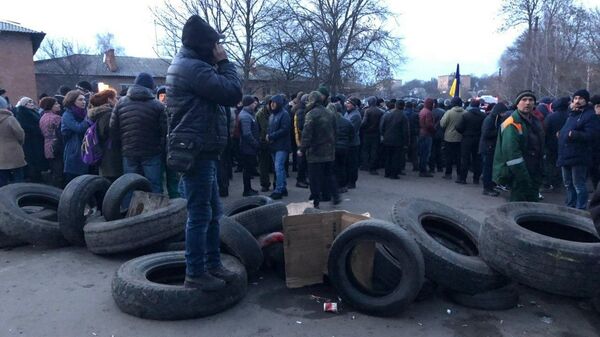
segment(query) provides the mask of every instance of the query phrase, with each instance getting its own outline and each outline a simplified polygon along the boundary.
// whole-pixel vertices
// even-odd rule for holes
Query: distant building
[[[78,81],[85,80],[94,85],[100,83],[107,85],[119,92],[133,84],[136,77],[140,72],[146,72],[153,76],[157,86],[164,84],[171,60],[158,58],[146,58],[115,55],[114,50],[110,49],[102,55],[93,55],[77,54],[64,57],[35,61],[35,77],[37,84],[38,93],[54,94],[62,84],[73,88]],[[283,92],[290,94],[302,90],[306,90],[307,81],[303,76],[290,81],[286,80],[281,71],[266,66],[258,65],[251,71],[249,80],[245,84],[245,91],[261,97]],[[238,74],[242,77],[241,71],[238,67]]]
[[[438,90],[442,93],[448,93],[451,87],[453,81],[455,77],[455,73],[448,75],[444,75],[438,76]],[[461,75],[460,77],[461,85],[460,92],[465,93],[472,89],[471,84],[471,75]]]
[[[19,99],[24,96],[30,97],[34,99],[37,97],[36,83],[34,73],[34,64],[33,57],[45,37],[45,33],[32,30],[12,22],[0,21],[0,46],[2,46],[2,52],[0,52],[0,87],[6,90],[12,104],[16,104]]]

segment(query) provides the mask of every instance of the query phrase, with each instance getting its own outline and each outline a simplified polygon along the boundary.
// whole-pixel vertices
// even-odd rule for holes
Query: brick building
[[[6,90],[12,104],[15,104],[21,97],[26,96],[33,98],[37,97],[36,83],[34,72],[34,64],[33,57],[38,49],[46,34],[23,27],[16,23],[3,21],[0,21],[0,46],[2,46],[2,52],[0,52],[0,87]]]

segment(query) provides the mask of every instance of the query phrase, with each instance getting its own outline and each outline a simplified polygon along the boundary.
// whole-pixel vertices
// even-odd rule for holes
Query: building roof
[[[29,34],[32,42],[33,54],[35,54],[46,34],[45,33],[26,28],[17,23],[13,22],[4,21],[0,21],[0,32],[7,32],[18,33]]]
[[[110,71],[104,62],[104,55],[96,55],[77,54],[69,56],[35,61],[35,70],[36,74],[64,74],[63,65],[69,62],[78,65],[79,70],[79,75],[86,76],[100,76],[123,77],[135,77],[141,72],[145,72],[155,77],[162,78],[166,77],[167,70],[170,64],[169,60],[157,58],[147,58],[124,56],[116,56],[117,69],[114,73]]]

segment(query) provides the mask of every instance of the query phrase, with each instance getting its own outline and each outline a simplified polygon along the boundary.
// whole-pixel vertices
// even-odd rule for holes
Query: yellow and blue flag
[[[454,79],[449,92],[450,97],[459,97],[460,89],[460,75],[459,64],[457,64],[456,72],[455,75],[455,79]]]

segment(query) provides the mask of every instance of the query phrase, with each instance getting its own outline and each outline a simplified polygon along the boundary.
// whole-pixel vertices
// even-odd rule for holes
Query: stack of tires
[[[143,318],[162,320],[172,320],[202,317],[222,311],[232,306],[245,296],[247,289],[247,280],[256,276],[263,263],[264,258],[260,242],[265,246],[283,241],[282,228],[282,221],[287,212],[286,205],[264,196],[253,196],[236,201],[224,209],[224,215],[220,221],[221,260],[227,269],[234,272],[238,277],[223,289],[216,292],[204,292],[200,290],[183,288],[183,282],[185,275],[184,237],[180,237],[178,241],[168,241],[154,247],[161,252],[136,258],[123,264],[116,273],[112,285],[112,295],[119,308],[126,313]]]

